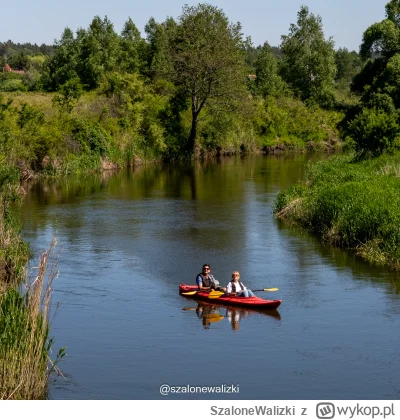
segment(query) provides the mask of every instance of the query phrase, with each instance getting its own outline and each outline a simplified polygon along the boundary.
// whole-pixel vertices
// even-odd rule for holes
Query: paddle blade
[[[212,299],[215,299],[220,297],[220,296],[224,295],[224,292],[214,291],[213,291],[209,293],[208,297]]]
[[[216,316],[210,317],[212,316],[207,316],[206,318],[210,323],[214,322],[218,322],[222,320],[223,318],[224,320],[224,316],[222,315],[214,314],[212,314]]]
[[[280,289],[276,288],[266,288],[264,289],[263,290],[263,291],[268,292],[278,291]]]
[[[195,295],[197,292],[198,291],[190,291],[192,292],[187,292],[181,293],[182,295],[189,296]]]

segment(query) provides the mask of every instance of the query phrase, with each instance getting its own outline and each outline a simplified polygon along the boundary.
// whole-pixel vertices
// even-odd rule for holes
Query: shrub
[[[400,146],[400,127],[398,123],[398,117],[397,113],[388,113],[381,109],[371,108],[373,109],[365,108],[349,123],[349,133],[355,142],[356,150],[362,154],[371,154],[376,157],[386,151],[391,152]]]

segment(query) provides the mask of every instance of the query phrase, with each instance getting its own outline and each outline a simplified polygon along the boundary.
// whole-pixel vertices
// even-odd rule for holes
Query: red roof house
[[[13,70],[6,62],[4,69],[4,71],[9,72],[20,74],[25,74],[25,71],[23,70]]]

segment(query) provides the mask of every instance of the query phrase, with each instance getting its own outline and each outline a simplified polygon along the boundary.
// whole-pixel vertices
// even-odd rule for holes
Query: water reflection
[[[278,320],[281,320],[281,314],[276,310],[260,310],[234,307],[218,304],[214,304],[203,302],[197,302],[197,307],[187,307],[181,308],[185,311],[194,311],[196,315],[200,320],[205,330],[210,328],[210,324],[222,321],[224,318],[228,320],[233,330],[239,330],[241,320],[242,320],[256,314],[260,314],[272,317]]]
[[[305,170],[306,156],[260,158],[223,159],[218,163],[191,163],[142,167],[135,170],[83,178],[68,178],[45,182],[39,180],[28,189],[20,215],[24,223],[23,236],[31,243],[35,256],[55,235],[63,247],[59,267],[61,274],[55,286],[54,301],[64,304],[51,327],[58,344],[67,346],[68,354],[62,369],[70,380],[68,387],[51,386],[52,398],[141,399],[160,398],[158,383],[208,383],[210,377],[222,383],[241,383],[241,399],[364,399],[396,399],[400,393],[396,373],[400,344],[400,284],[396,277],[382,269],[374,268],[345,251],[322,246],[319,240],[306,233],[298,232],[273,218],[272,206],[278,192],[296,182]],[[283,300],[280,317],[279,311],[261,311],[181,298],[177,293],[179,283],[192,284],[203,262],[211,263],[215,277],[224,285],[229,282],[233,268],[245,274],[244,283],[254,290],[277,286],[279,292],[261,297]],[[211,352],[224,354],[225,363],[214,360],[198,369],[192,369],[193,360]],[[252,364],[236,364],[237,355],[251,350]],[[274,361],[274,370],[264,366],[266,357]],[[265,378],[275,386],[265,392]]]
[[[209,329],[211,323],[220,321],[225,318],[220,312],[222,308],[217,305],[213,304],[201,304],[199,303],[196,309],[196,313],[197,317],[201,320],[204,329]]]

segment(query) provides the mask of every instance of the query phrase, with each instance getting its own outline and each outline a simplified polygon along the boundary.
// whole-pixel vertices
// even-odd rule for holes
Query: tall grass
[[[56,243],[54,239],[49,249],[40,256],[38,267],[29,273],[27,268],[30,254],[29,247],[20,236],[20,226],[13,210],[13,206],[21,200],[21,193],[19,183],[20,177],[17,169],[2,165],[0,169],[0,399],[40,399],[46,397],[48,376],[56,367],[57,363],[64,354],[64,349],[60,350],[53,363],[49,358],[49,353],[53,342],[49,335],[50,324],[49,319],[53,281],[57,276],[56,266],[58,257],[55,253]]]
[[[275,213],[279,216],[298,223],[321,236],[323,240],[341,247],[353,249],[359,255],[372,262],[388,265],[395,269],[400,269],[400,153],[392,156],[385,155],[375,159],[356,161],[353,155],[334,157],[327,161],[318,163],[309,167],[306,177],[302,182],[279,194],[275,203]]]
[[[10,283],[22,278],[24,271],[30,255],[28,246],[21,238],[19,234],[21,227],[13,211],[13,205],[19,202],[21,198],[19,182],[19,174],[17,169],[4,165],[0,167],[0,283]]]
[[[23,291],[22,287],[9,287],[0,297],[0,399],[46,399],[48,379],[53,370],[58,370],[57,363],[65,354],[65,348],[59,351],[54,361],[50,360],[49,355],[53,342],[49,335],[50,325],[50,313],[53,281],[58,277],[57,267],[58,257],[55,253],[56,242],[54,239],[49,249],[41,254],[38,266],[33,274],[28,277]]]

